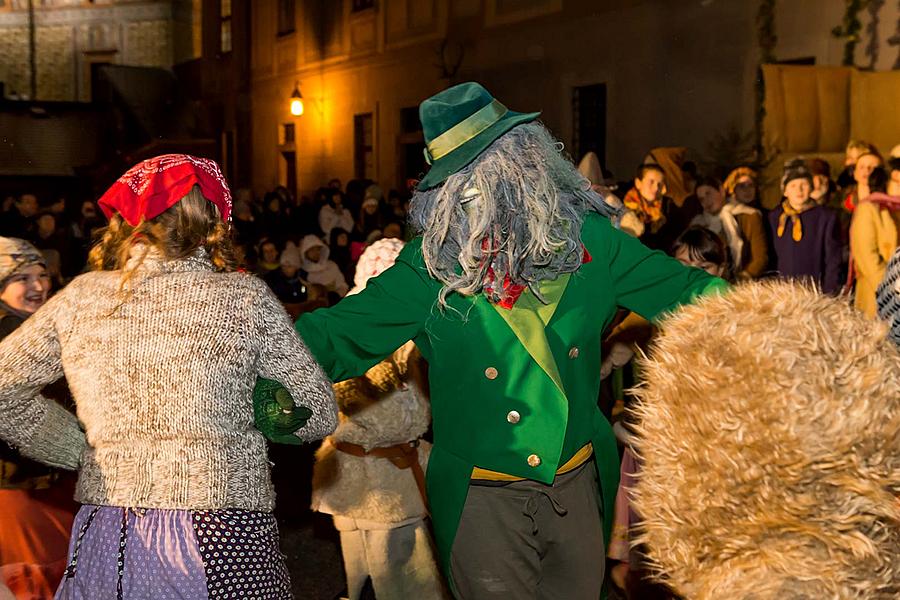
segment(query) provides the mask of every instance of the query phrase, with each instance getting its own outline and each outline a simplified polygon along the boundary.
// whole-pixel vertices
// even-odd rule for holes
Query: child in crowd
[[[413,343],[408,342],[386,359],[368,370],[365,375],[334,385],[341,412],[340,425],[333,435],[327,438],[318,452],[314,474],[312,504],[314,510],[332,515],[339,532],[350,600],[359,600],[366,578],[371,578],[375,593],[380,598],[412,598],[427,600],[448,598],[435,558],[425,518],[427,513],[424,476],[431,445],[421,439],[430,424],[430,407],[425,394],[421,358]],[[402,241],[390,239],[377,241],[366,249],[359,261],[351,295],[365,288],[366,283],[392,265],[403,246]]]
[[[274,241],[268,238],[262,238],[257,245],[257,255],[258,259],[256,269],[257,275],[264,276],[271,271],[276,270],[280,267],[279,258],[280,255],[278,247]]]
[[[342,298],[347,292],[349,287],[337,264],[329,259],[330,251],[328,247],[319,237],[312,235],[307,235],[301,241],[299,249],[301,260],[301,269],[307,274],[306,278],[309,283],[316,283],[324,285],[329,293],[333,293]]]
[[[344,206],[344,198],[340,191],[332,188],[326,188],[324,192],[327,203],[320,209],[319,216],[319,225],[321,230],[325,236],[329,236],[331,231],[335,227],[340,227],[347,231],[352,231],[355,223],[351,211]]]
[[[284,304],[297,304],[305,301],[307,296],[306,283],[303,278],[301,267],[302,262],[299,250],[292,242],[288,242],[281,254],[279,260],[280,267],[267,273],[264,279],[280,302]]]
[[[743,280],[760,277],[768,264],[768,254],[764,223],[761,212],[750,205],[755,199],[755,184],[752,171],[748,169],[743,172],[734,174],[729,181],[730,194],[726,192],[725,188],[717,179],[710,177],[700,177],[696,187],[696,194],[704,211],[692,220],[692,224],[705,227],[721,236],[728,246],[731,256],[731,263],[737,278]]]
[[[842,249],[837,215],[831,209],[817,204],[810,197],[813,186],[813,175],[801,158],[786,163],[781,183],[783,202],[769,213],[769,221],[776,257],[776,269],[782,277],[810,279],[826,293],[835,295],[840,289],[840,272],[842,256]]]
[[[819,205],[827,205],[831,202],[832,196],[835,190],[835,185],[831,178],[831,168],[828,162],[820,158],[813,158],[809,160],[807,165],[813,177],[813,189],[811,193],[811,198]]]

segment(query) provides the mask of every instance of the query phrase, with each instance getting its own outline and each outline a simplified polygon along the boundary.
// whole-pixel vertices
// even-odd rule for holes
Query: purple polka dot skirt
[[[292,598],[289,578],[283,556],[279,549],[277,525],[274,516],[268,513],[231,509],[203,511],[149,509],[129,509],[84,505],[76,517],[68,554],[68,566],[56,595],[56,600],[222,600],[243,599],[280,600]]]

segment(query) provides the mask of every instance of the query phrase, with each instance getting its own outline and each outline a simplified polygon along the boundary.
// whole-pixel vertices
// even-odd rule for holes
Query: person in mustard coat
[[[725,282],[649,249],[614,226],[620,213],[605,203],[561,152],[561,146],[536,119],[540,114],[511,112],[477,83],[463,83],[436,94],[419,107],[431,166],[411,203],[411,223],[420,235],[407,244],[392,267],[369,282],[365,290],[329,308],[303,315],[294,326],[328,374],[337,381],[362,374],[410,339],[428,362],[434,437],[425,481],[438,553],[457,598],[556,598],[595,600],[600,596],[620,463],[612,428],[598,408],[602,333],[621,306],[652,320],[701,295],[726,286]]]

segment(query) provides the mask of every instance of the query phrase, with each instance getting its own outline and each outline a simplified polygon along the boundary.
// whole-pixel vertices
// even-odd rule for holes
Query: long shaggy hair
[[[886,326],[868,319],[842,302],[797,283],[748,283],[720,297],[707,297],[666,320],[650,358],[643,360],[647,384],[638,391],[636,448],[644,466],[633,494],[634,507],[644,521],[637,542],[645,544],[659,577],[688,599],[900,598],[900,352],[886,337]]]
[[[180,201],[155,218],[147,221],[142,221],[136,226],[130,226],[118,213],[110,219],[109,225],[96,233],[97,239],[89,254],[88,263],[92,270],[119,270],[123,272],[122,284],[124,288],[142,262],[147,253],[142,254],[137,261],[131,260],[132,250],[137,243],[158,249],[166,260],[176,260],[188,257],[200,248],[204,248],[208,253],[211,261],[218,271],[229,272],[236,270],[237,264],[232,245],[229,225],[223,222],[216,207],[202,196],[199,186],[195,185]]]
[[[578,269],[582,262],[581,227],[585,213],[593,210],[609,216],[616,214],[600,195],[590,191],[590,184],[562,153],[562,146],[543,125],[534,122],[515,127],[495,141],[471,164],[451,176],[440,187],[416,193],[412,200],[410,219],[414,229],[423,236],[423,256],[430,275],[444,284],[439,299],[440,308],[446,307],[446,297],[453,292],[470,296],[482,291],[492,260],[497,282],[508,276],[512,283],[528,286],[540,297],[535,284]],[[463,202],[466,192],[475,188],[480,194],[468,202]]]

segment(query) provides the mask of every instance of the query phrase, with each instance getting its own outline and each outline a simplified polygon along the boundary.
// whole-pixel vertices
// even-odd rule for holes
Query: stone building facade
[[[199,56],[199,14],[201,2],[196,0],[34,0],[34,15],[37,82],[36,100],[89,101],[92,64],[109,64],[168,68],[177,63]],[[27,0],[0,0],[0,78],[6,95],[30,96],[29,17]]]

